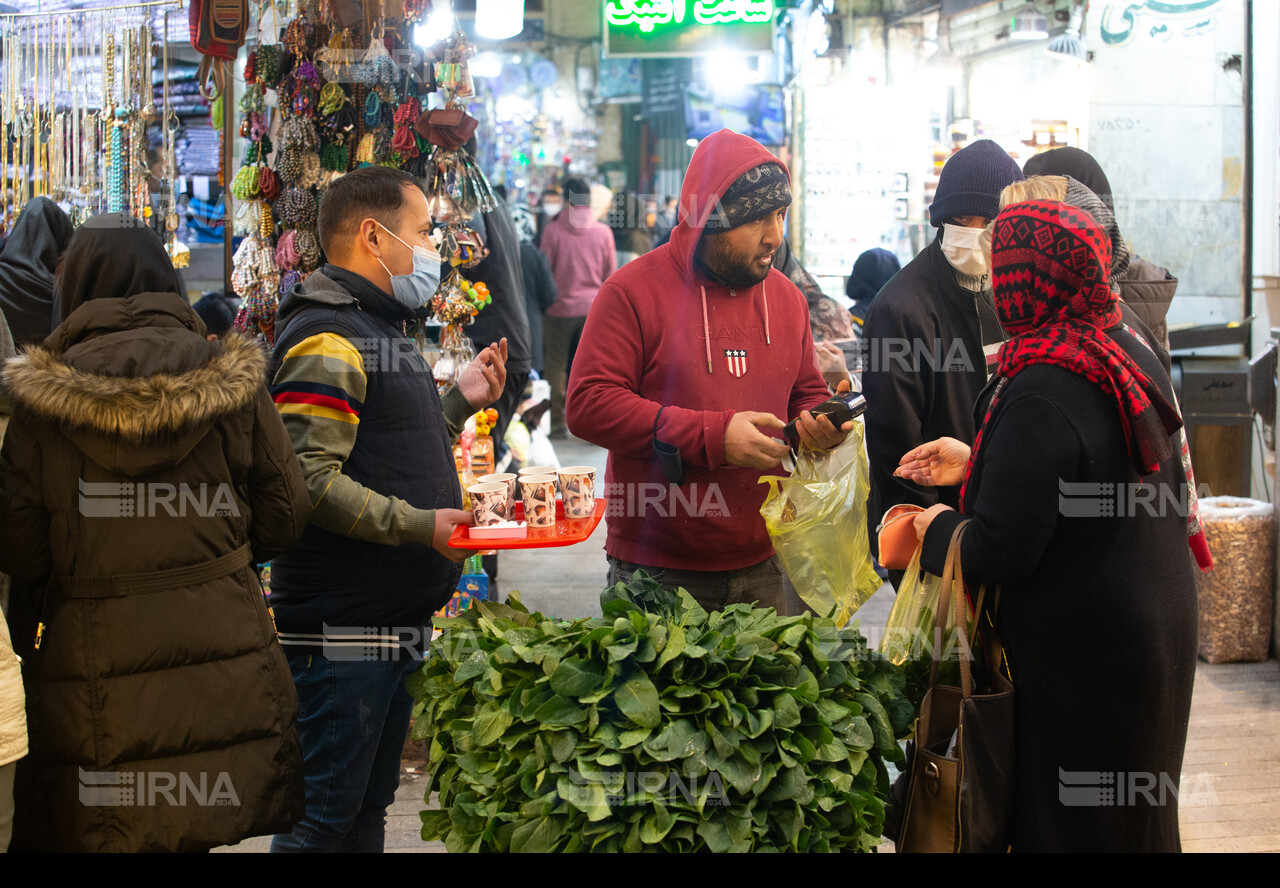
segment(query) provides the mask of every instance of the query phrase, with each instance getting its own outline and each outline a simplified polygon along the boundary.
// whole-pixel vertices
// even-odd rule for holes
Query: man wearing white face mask
[[[319,207],[319,237],[329,262],[293,290],[281,304],[271,371],[271,393],[293,443],[314,507],[299,543],[272,563],[272,605],[280,639],[288,657],[300,703],[298,725],[305,760],[306,814],[290,834],[275,837],[272,851],[382,851],[386,807],[393,801],[412,702],[403,686],[406,675],[418,667],[430,633],[430,616],[453,595],[465,551],[448,548],[447,541],[456,525],[473,523],[471,513],[463,512],[451,446],[468,416],[496,401],[505,383],[506,339],[483,349],[445,398],[438,397],[431,369],[403,330],[403,324],[432,297],[440,278],[440,258],[428,238],[432,222],[423,190],[406,172],[378,166],[357,170],[331,183]]]
[[[992,298],[987,227],[998,213],[1000,191],[1024,177],[1015,161],[991,140],[979,140],[952,156],[943,169],[930,211],[931,223],[941,230],[928,247],[902,269],[879,291],[864,321],[863,389],[868,401],[866,436],[871,478],[868,512],[872,551],[877,552],[876,526],[887,509],[902,502],[930,506],[957,496],[951,489],[922,487],[893,475],[903,455],[921,444],[944,436],[972,442],[975,430],[973,409],[1004,339]],[[890,579],[896,587],[902,573],[891,570]]]

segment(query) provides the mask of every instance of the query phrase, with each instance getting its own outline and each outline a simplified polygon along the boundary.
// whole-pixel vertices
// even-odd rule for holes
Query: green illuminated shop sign
[[[775,9],[773,0],[606,0],[604,10],[607,54],[611,56],[685,56],[724,52],[766,53],[772,50],[772,25]]]

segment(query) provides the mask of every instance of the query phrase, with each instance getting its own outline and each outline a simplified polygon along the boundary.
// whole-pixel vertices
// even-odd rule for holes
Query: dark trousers
[[[565,419],[565,407],[567,383],[572,350],[585,325],[586,317],[564,318],[544,314],[544,343],[546,372],[552,391],[551,429],[553,434],[567,430]]]
[[[407,676],[422,665],[412,658],[385,660],[332,660],[320,655],[290,655],[289,661],[298,695],[298,729],[304,756],[306,813],[290,834],[276,835],[270,851],[383,852],[386,809],[393,803],[399,781],[401,756],[408,730],[413,701],[404,685]]]

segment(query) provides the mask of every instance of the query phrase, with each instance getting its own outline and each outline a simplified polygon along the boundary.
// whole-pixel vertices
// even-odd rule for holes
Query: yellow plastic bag
[[[842,445],[829,451],[801,451],[791,477],[765,476],[759,480],[771,486],[761,510],[775,550],[801,599],[821,615],[831,615],[841,626],[881,587],[871,559],[867,527],[866,502],[869,490],[869,473],[863,443],[865,426],[858,420]]]
[[[941,598],[942,579],[923,570],[919,564],[920,551],[917,547],[900,584],[879,647],[880,653],[894,665],[902,665],[909,660],[916,660],[931,652],[934,642],[936,612]]]

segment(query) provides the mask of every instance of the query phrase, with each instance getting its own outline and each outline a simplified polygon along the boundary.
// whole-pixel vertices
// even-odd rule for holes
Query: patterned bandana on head
[[[1090,379],[1115,400],[1135,471],[1141,476],[1155,472],[1172,453],[1169,436],[1182,426],[1182,419],[1157,386],[1104,331],[1120,322],[1119,301],[1109,285],[1111,246],[1108,235],[1089,214],[1067,204],[1051,201],[1033,201],[1010,205],[996,218],[993,229],[992,266],[995,305],[1002,325],[1012,338],[1000,350],[997,374],[1002,377],[974,443],[961,492],[962,511],[967,511],[966,495],[969,478],[981,447],[982,435],[1005,385],[1028,365],[1054,364]]]
[[[721,196],[719,205],[706,222],[704,231],[709,234],[720,233],[754,221],[792,204],[792,196],[787,175],[783,168],[774,162],[766,162],[755,167],[738,177]]]

